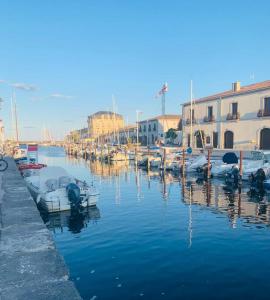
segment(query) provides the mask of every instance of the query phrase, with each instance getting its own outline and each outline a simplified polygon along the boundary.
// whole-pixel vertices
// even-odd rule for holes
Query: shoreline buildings
[[[146,145],[154,145],[159,143],[163,143],[166,139],[166,133],[167,133],[169,129],[173,129],[177,132],[182,131],[181,116],[179,115],[161,115],[159,116],[141,121],[138,122],[139,136],[139,143],[140,143],[145,146]],[[177,140],[179,144],[179,136]]]
[[[187,147],[200,148],[206,146],[221,149],[241,149],[245,150],[260,149],[270,150],[270,80],[241,87],[240,82],[236,82],[232,84],[232,89],[230,90],[195,100],[191,102],[184,103],[182,107],[183,129],[183,146]]]
[[[122,115],[113,112],[107,111],[99,111],[89,116],[87,121],[88,125],[88,132],[89,138],[95,139],[99,140],[103,135],[103,137],[107,135],[112,134],[114,135],[114,140],[116,140],[116,134],[120,129],[124,127],[124,120]]]

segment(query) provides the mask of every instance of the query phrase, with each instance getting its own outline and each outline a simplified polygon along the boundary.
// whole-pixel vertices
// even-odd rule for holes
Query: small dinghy
[[[90,186],[85,182],[76,179],[71,176],[61,167],[46,167],[41,169],[33,175],[25,178],[29,191],[39,207],[49,212],[56,212],[68,210],[75,208],[91,206],[95,206],[97,202],[98,193],[93,185]]]

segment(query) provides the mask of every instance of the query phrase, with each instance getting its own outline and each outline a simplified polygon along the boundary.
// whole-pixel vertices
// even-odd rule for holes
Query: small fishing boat
[[[33,175],[25,178],[29,191],[39,207],[49,212],[55,212],[68,210],[75,208],[91,206],[95,206],[97,202],[97,198],[99,194],[93,185],[89,186],[86,182],[81,181],[71,176],[61,167],[46,167],[41,169]]]

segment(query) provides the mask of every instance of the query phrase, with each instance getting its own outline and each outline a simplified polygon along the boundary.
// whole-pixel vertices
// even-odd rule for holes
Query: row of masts
[[[12,140],[16,142],[17,143],[19,143],[20,138],[19,133],[18,119],[17,106],[16,95],[14,90],[12,93],[10,104],[11,108],[11,127],[12,135],[11,133]],[[50,142],[50,143],[53,142],[52,134],[51,133],[49,129],[44,126],[43,125],[42,133],[42,137],[43,141]]]

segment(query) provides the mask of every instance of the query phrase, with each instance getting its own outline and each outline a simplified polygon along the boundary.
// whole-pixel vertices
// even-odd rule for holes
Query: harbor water
[[[39,162],[63,167],[71,174],[90,183],[94,183],[100,193],[99,200],[96,208],[89,208],[79,213],[55,213],[43,218],[52,233],[59,251],[69,268],[71,277],[83,299],[156,299],[269,299],[270,287],[268,280],[270,276],[270,231],[269,226],[270,211],[268,195],[250,195],[248,188],[244,186],[241,192],[225,186],[223,180],[213,180],[207,183],[199,181],[194,177],[181,178],[177,175],[169,173],[162,175],[158,170],[149,172],[135,168],[132,163],[118,163],[111,165],[87,161],[66,156],[62,148],[40,148]]]

